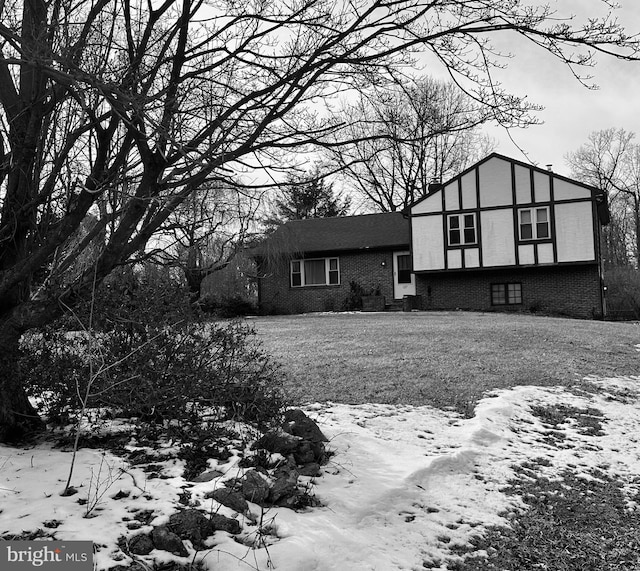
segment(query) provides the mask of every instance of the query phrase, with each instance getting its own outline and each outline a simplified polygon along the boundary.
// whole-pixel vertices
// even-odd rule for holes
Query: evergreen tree
[[[348,213],[350,206],[350,197],[342,199],[334,193],[332,185],[323,179],[319,169],[315,168],[312,172],[305,176],[289,175],[286,183],[282,185],[280,196],[275,201],[273,211],[263,220],[269,230],[273,230],[288,221],[315,218],[321,218],[343,216]]]

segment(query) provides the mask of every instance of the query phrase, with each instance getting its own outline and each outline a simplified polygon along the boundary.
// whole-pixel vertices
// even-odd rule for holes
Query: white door
[[[412,271],[410,252],[406,251],[400,252],[394,252],[393,257],[394,294],[394,299],[401,299],[406,295],[416,295],[415,276]]]

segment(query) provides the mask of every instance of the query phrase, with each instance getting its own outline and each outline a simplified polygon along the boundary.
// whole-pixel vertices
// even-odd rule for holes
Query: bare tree
[[[566,157],[575,178],[603,190],[607,193],[612,219],[604,232],[605,261],[611,266],[619,266],[632,264],[638,267],[640,260],[640,145],[635,142],[635,134],[621,129],[610,128],[589,134],[588,142]]]
[[[147,246],[146,256],[155,262],[165,266],[179,268],[185,278],[192,300],[196,300],[200,297],[202,281],[209,275],[225,268],[235,255],[256,240],[259,233],[257,226],[257,211],[261,203],[261,194],[254,189],[239,188],[230,186],[223,187],[219,184],[206,184],[194,192],[172,212],[166,223]]]
[[[479,126],[494,118],[492,110],[463,92],[453,83],[447,83],[425,77],[413,82],[403,81],[372,93],[362,93],[355,104],[347,104],[343,112],[352,144],[329,149],[330,158],[355,194],[363,198],[365,204],[382,212],[402,209],[428,193],[430,184],[441,181],[476,161],[491,150],[491,141],[479,132]]]
[[[499,119],[527,115],[528,104],[497,89],[491,78],[494,56],[487,36],[495,32],[520,34],[572,67],[591,64],[594,51],[635,59],[640,45],[610,18],[592,19],[584,26],[559,19],[547,3],[535,8],[521,1],[463,0],[455,2],[435,0],[300,0],[296,1],[166,0],[145,3],[128,0],[17,0],[0,3],[0,422],[0,440],[17,438],[40,423],[26,396],[17,367],[19,338],[26,330],[43,325],[79,300],[116,267],[145,254],[150,238],[164,227],[175,209],[199,188],[257,168],[285,169],[287,150],[341,144],[350,135],[343,122],[332,122],[318,105],[343,92],[367,90],[372,82],[380,86],[424,50],[434,54],[460,84]],[[100,236],[92,264],[70,276],[68,272],[81,253]],[[77,231],[90,214],[96,218],[81,240]]]

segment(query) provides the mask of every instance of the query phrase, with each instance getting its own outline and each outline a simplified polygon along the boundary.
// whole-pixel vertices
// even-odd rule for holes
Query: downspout
[[[608,205],[608,200],[606,192],[602,191],[595,196],[596,216],[596,224],[597,232],[596,241],[597,251],[598,273],[600,284],[600,291],[602,315],[604,321],[607,317],[607,310],[606,289],[604,275],[604,261],[602,258],[602,226],[606,225],[610,222],[610,217]]]

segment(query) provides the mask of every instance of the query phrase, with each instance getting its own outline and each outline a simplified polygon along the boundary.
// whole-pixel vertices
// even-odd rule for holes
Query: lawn
[[[455,312],[413,312],[409,313],[354,313],[261,317],[252,320],[265,349],[281,362],[288,375],[288,390],[299,401],[330,401],[353,404],[369,402],[395,404],[434,405],[440,408],[452,407],[470,416],[476,403],[486,391],[519,385],[572,386],[588,375],[621,377],[640,373],[640,358],[635,345],[640,343],[640,324],[567,319],[517,314]]]
[[[432,405],[444,409],[452,408],[470,418],[469,423],[482,425],[483,412],[493,399],[479,400],[493,389],[508,389],[519,385],[560,386],[568,390],[523,388],[548,392],[541,400],[529,397],[518,405],[531,416],[522,423],[513,412],[512,392],[501,392],[488,422],[478,434],[495,438],[495,429],[506,410],[512,414],[504,434],[509,442],[499,451],[489,452],[480,438],[483,460],[476,461],[471,476],[488,483],[467,505],[481,506],[496,474],[511,473],[499,488],[500,492],[517,497],[521,503],[515,511],[500,513],[510,523],[486,527],[470,539],[470,545],[455,546],[448,532],[436,537],[464,559],[425,558],[423,568],[465,571],[517,571],[541,569],[560,571],[640,571],[640,488],[637,477],[637,443],[638,419],[630,419],[638,398],[637,388],[640,369],[640,324],[574,320],[527,315],[454,312],[419,313],[329,314],[260,318],[254,324],[266,350],[281,362],[288,375],[288,390],[300,401],[330,401],[353,404],[372,402],[402,405]],[[451,489],[460,494],[475,481],[457,482],[458,469],[447,472]],[[425,487],[427,497],[442,497],[445,485],[429,478]],[[603,387],[602,377],[625,388],[619,394]],[[461,529],[467,521],[461,517],[446,529]],[[520,458],[512,456],[513,449],[520,450]],[[450,506],[443,510],[450,514],[456,510]],[[413,440],[410,431],[403,438]],[[593,454],[593,463],[584,460]],[[573,398],[580,406],[570,405]]]

